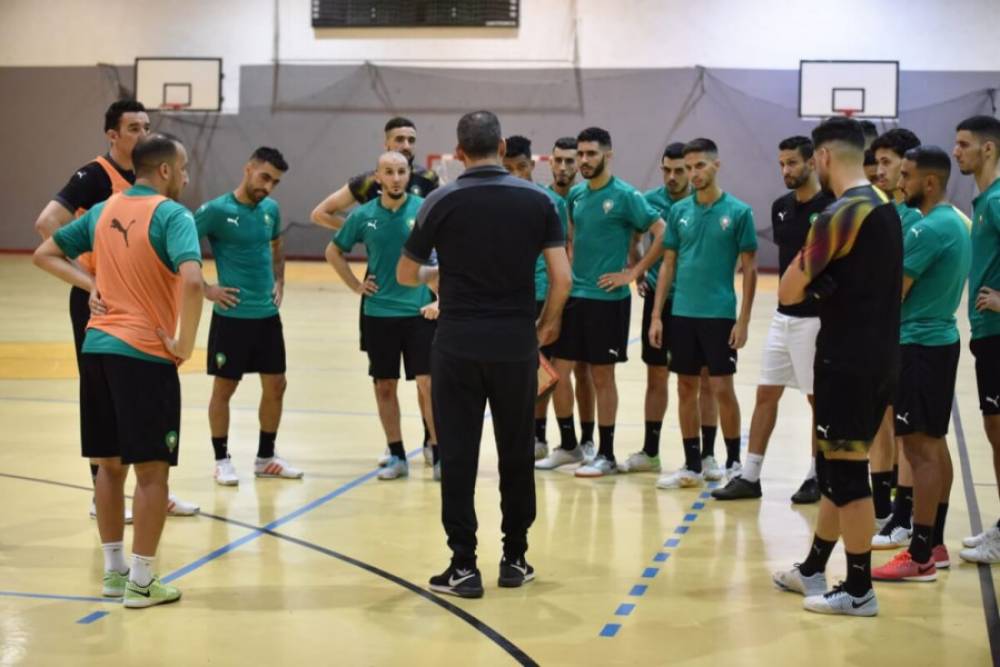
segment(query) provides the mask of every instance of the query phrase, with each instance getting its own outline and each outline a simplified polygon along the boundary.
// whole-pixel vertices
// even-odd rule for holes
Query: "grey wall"
[[[479,107],[497,110],[506,134],[521,133],[534,139],[536,152],[546,152],[554,139],[594,124],[608,128],[615,142],[614,172],[642,189],[659,184],[658,159],[666,142],[708,135],[719,144],[723,164],[720,179],[724,188],[753,206],[762,240],[768,237],[770,202],[784,192],[776,162],[776,145],[785,135],[807,134],[813,124],[797,117],[798,75],[796,71],[675,69],[645,70],[419,70],[379,66],[250,66],[242,68],[240,114],[154,117],[154,125],[184,137],[192,156],[191,183],[183,198],[191,207],[234,187],[252,147],[264,144],[281,148],[292,167],[276,194],[288,229],[285,242],[291,255],[320,257],[329,236],[308,224],[308,213],[317,202],[352,175],[371,166],[381,148],[381,126],[389,115],[402,112],[417,122],[419,160],[428,153],[450,152],[454,145],[454,126],[459,114]],[[125,83],[131,80],[130,68],[0,68],[0,89],[14,93],[1,109],[0,139],[7,155],[2,168],[4,221],[0,222],[0,249],[28,249],[37,243],[31,225],[35,216],[77,167],[105,149],[101,123],[104,107],[118,95],[117,73]],[[901,124],[913,129],[924,141],[951,149],[956,122],[972,114],[993,112],[990,91],[1000,83],[1000,72],[904,72],[901,76]],[[967,209],[974,194],[972,179],[955,174],[951,188],[954,202]],[[760,258],[762,267],[776,265],[775,248],[763,241]]]

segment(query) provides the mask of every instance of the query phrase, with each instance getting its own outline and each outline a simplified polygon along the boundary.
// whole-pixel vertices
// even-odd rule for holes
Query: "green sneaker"
[[[113,570],[104,572],[102,595],[106,597],[120,598],[124,596],[128,579],[129,572],[122,573]]]
[[[124,607],[129,608],[144,608],[174,602],[180,599],[181,593],[178,588],[160,582],[159,578],[154,577],[147,586],[140,586],[133,581],[129,580],[126,587],[124,597]]]
[[[619,463],[618,467],[621,472],[661,472],[661,464],[658,456],[652,457],[648,456],[645,452],[640,451],[630,455],[624,462]]]

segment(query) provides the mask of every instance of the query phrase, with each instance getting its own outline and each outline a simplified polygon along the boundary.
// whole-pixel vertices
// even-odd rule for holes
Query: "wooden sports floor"
[[[933,584],[877,584],[881,613],[876,619],[822,617],[802,611],[800,597],[774,590],[769,573],[803,558],[816,508],[792,506],[788,500],[807,471],[810,420],[806,402],[797,392],[787,392],[763,473],[764,500],[717,504],[704,490],[658,491],[652,474],[623,475],[587,482],[562,471],[537,474],[538,518],[530,534],[530,557],[539,578],[521,590],[498,589],[499,508],[492,432],[486,428],[479,481],[480,561],[488,591],[482,600],[443,599],[425,591],[426,579],[444,568],[449,557],[439,519],[439,488],[418,455],[422,431],[412,383],[401,390],[406,446],[414,455],[408,480],[377,482],[374,462],[384,447],[365,359],[357,349],[357,298],[340,284],[332,270],[320,263],[290,263],[283,319],[289,354],[289,385],[277,450],[307,472],[303,481],[254,480],[250,471],[256,446],[258,382],[250,375],[235,397],[230,447],[242,481],[236,489],[215,486],[206,410],[211,385],[203,370],[209,309],[201,323],[199,355],[184,367],[181,461],[170,477],[173,492],[202,506],[201,517],[168,519],[157,568],[184,591],[179,604],[129,612],[100,597],[102,562],[95,522],[88,518],[90,480],[78,445],[77,384],[67,309],[68,288],[31,267],[28,257],[0,257],[0,570],[0,665],[511,665],[787,665],[991,665],[990,623],[996,624],[995,572],[958,562],[960,539],[1000,513],[990,456],[977,408],[972,360],[963,345],[955,418],[948,440],[957,469],[947,533],[954,565]],[[639,357],[639,301],[634,299],[630,361],[620,368],[617,452],[623,456],[642,447],[644,368]],[[749,426],[761,348],[775,303],[776,278],[761,279],[748,346],[741,352],[737,380],[744,432]],[[682,463],[672,383],[662,459],[671,468]],[[834,581],[844,573],[843,549],[838,547],[827,574]],[[892,553],[875,555],[879,565]]]

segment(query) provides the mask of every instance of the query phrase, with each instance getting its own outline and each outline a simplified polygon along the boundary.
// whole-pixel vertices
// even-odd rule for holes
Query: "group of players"
[[[1000,477],[1000,120],[975,116],[959,124],[954,155],[963,174],[974,174],[979,190],[971,221],[944,200],[952,162],[948,153],[899,128],[871,137],[857,121],[832,118],[808,137],[789,137],[779,144],[777,158],[788,193],[772,205],[772,226],[782,277],[778,306],[765,343],[746,463],[741,461],[741,416],[733,382],[739,349],[745,346],[756,286],[756,233],[752,209],[718,185],[719,149],[709,138],[668,145],[661,159],[663,186],[643,193],[613,174],[612,139],[599,127],[556,141],[551,152],[552,183],[545,189],[563,224],[574,277],[558,340],[541,349],[560,377],[552,396],[560,443],[550,450],[547,441],[548,398],[538,401],[535,416],[535,468],[542,471],[575,464],[578,478],[661,470],[659,451],[670,369],[676,373],[684,465],[655,482],[660,489],[690,488],[725,479],[712,493],[719,501],[760,498],[762,465],[784,387],[798,388],[814,408],[813,464],[792,502],[822,504],[809,558],[773,579],[780,588],[804,594],[810,611],[870,616],[878,612],[871,579],[930,581],[949,563],[943,535],[952,475],[946,435],[959,353],[955,314],[966,278],[970,280],[969,312],[983,420]],[[36,227],[46,240],[36,253],[36,264],[74,285],[70,302],[80,372],[82,452],[94,465],[95,511],[105,557],[104,595],[123,596],[127,608],[178,600],[181,592],[153,576],[153,562],[166,510],[191,515],[197,508],[167,495],[167,470],[176,463],[180,421],[176,364],[191,356],[203,297],[214,302],[207,372],[215,377],[209,412],[217,484],[235,485],[239,479],[228,451],[229,401],[244,373],[261,374],[260,436],[254,475],[298,479],[304,474],[274,452],[285,382],[285,351],[280,315],[284,269],[278,205],[269,196],[289,167],[280,151],[262,146],[253,152],[237,188],[201,206],[193,215],[175,202],[187,181],[185,147],[171,135],[150,134],[146,110],[132,100],[109,107],[104,124],[111,150],[79,170],[39,217]],[[436,173],[414,167],[416,126],[397,116],[385,125],[385,145],[374,170],[361,173],[316,206],[311,219],[334,232],[325,256],[347,287],[362,297],[360,331],[386,442],[378,479],[401,479],[409,474],[397,393],[401,358],[407,380],[416,380],[424,426],[424,458],[438,480],[441,474],[431,398],[430,355],[438,309],[436,284],[407,287],[396,281],[396,267],[425,197],[439,185]],[[619,461],[613,447],[618,400],[614,366],[628,360],[631,282],[643,300],[642,359],[647,368],[643,449]],[[123,559],[124,479],[130,463],[136,468],[135,535],[131,565]],[[534,164],[528,138],[509,136],[502,164],[513,175],[531,181]],[[1000,524],[965,542],[964,560],[1000,562]],[[847,581],[827,592],[825,563],[841,534],[849,557]],[[199,238],[207,238],[217,262],[218,282],[210,285],[201,276]],[[359,281],[345,259],[356,244],[364,244],[369,265]],[[902,548],[890,563],[871,571],[871,548]],[[535,297],[541,313],[547,291],[545,262],[538,258]],[[724,467],[714,458],[717,420],[727,449]],[[740,308],[733,283],[735,267],[742,273]],[[876,162],[868,179],[865,150]],[[138,322],[157,322],[155,336]]]

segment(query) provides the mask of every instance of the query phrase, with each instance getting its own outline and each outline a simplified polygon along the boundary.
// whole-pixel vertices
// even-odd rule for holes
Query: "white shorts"
[[[814,361],[817,335],[820,329],[820,317],[794,317],[776,312],[772,320],[764,346],[761,365],[760,385],[794,387],[799,389],[803,394],[812,395],[813,389]]]

